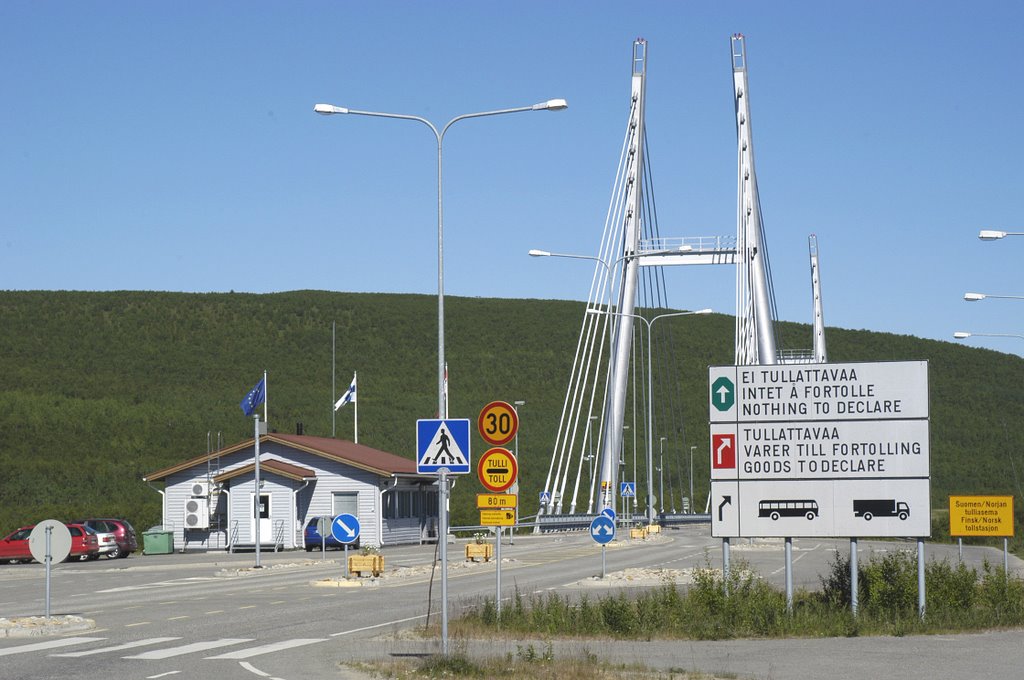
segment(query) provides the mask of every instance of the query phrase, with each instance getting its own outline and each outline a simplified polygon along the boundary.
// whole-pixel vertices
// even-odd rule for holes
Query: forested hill
[[[250,437],[252,425],[239,409],[239,401],[267,369],[270,428],[291,433],[299,421],[307,434],[330,436],[332,427],[332,322],[336,322],[338,396],[359,372],[359,441],[364,444],[413,458],[416,419],[437,416],[437,309],[435,296],[300,291],[274,294],[194,294],[143,292],[0,292],[0,532],[48,517],[125,516],[141,529],[159,523],[159,494],[140,480],[144,474],[207,451],[207,434],[221,432],[226,445]],[[447,297],[446,351],[450,378],[450,416],[475,419],[481,407],[492,399],[523,400],[519,444],[523,514],[532,514],[547,471],[583,311],[580,302]],[[829,328],[827,334],[830,361],[928,360],[930,365],[933,507],[942,508],[949,493],[1018,493],[1024,473],[1024,360],[1015,356],[907,336]],[[707,366],[733,363],[733,317],[717,314],[689,317],[675,336],[686,443],[707,451]],[[471,523],[476,480],[456,484],[452,523]],[[809,347],[808,325],[781,324],[784,346]],[[707,462],[701,454],[695,459],[696,501],[701,509],[707,492]],[[352,439],[353,409],[349,405],[337,412],[337,437]],[[486,449],[474,433],[474,456]]]

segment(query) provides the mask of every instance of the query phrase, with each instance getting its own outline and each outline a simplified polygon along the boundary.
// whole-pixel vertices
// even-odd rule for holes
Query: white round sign
[[[70,532],[66,525],[56,520],[49,519],[41,522],[34,527],[29,538],[29,548],[34,558],[39,562],[45,564],[47,552],[47,529],[49,529],[49,551],[52,563],[63,562],[69,555],[72,541]]]

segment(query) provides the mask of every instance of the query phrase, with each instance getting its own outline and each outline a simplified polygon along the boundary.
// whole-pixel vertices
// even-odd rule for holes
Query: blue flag
[[[252,416],[258,406],[264,402],[266,397],[265,382],[265,378],[262,378],[256,385],[246,396],[241,402],[240,406],[246,416]]]
[[[348,389],[338,400],[335,404],[334,409],[336,411],[346,404],[356,401],[357,379],[357,374],[354,374],[353,380]]]

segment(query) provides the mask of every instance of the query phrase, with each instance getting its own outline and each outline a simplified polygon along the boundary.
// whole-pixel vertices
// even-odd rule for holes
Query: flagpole
[[[267,372],[265,369],[263,378],[264,384],[264,423],[268,423],[268,400],[267,377]]]
[[[354,374],[352,386],[356,386],[354,404],[354,443],[358,444],[358,414],[359,392],[357,384],[357,370]]]
[[[331,402],[332,404],[336,403],[336,321],[332,321],[332,398]],[[336,436],[336,413],[337,409],[332,408],[332,438]]]
[[[254,475],[255,493],[254,497],[253,518],[255,525],[255,568],[261,568],[261,543],[260,530],[261,516],[260,489],[260,453],[259,438],[260,434],[259,419],[258,411],[254,417],[254,440],[255,456]]]

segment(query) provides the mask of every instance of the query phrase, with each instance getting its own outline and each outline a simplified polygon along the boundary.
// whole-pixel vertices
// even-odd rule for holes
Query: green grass
[[[932,561],[926,565],[926,615],[922,621],[918,609],[916,557],[903,551],[872,556],[858,570],[858,616],[850,612],[849,561],[837,556],[819,591],[798,590],[794,594],[792,611],[787,611],[785,592],[767,583],[740,561],[725,580],[719,570],[705,568],[694,571],[694,584],[684,591],[671,584],[634,594],[623,593],[594,599],[584,596],[577,600],[554,593],[525,597],[518,592],[499,618],[492,600],[487,600],[461,617],[452,628],[469,637],[477,630],[502,631],[516,634],[634,639],[685,639],[708,640],[760,637],[822,637],[870,635],[900,635],[992,629],[1024,625],[1024,582],[986,563],[980,571],[946,561]]]

